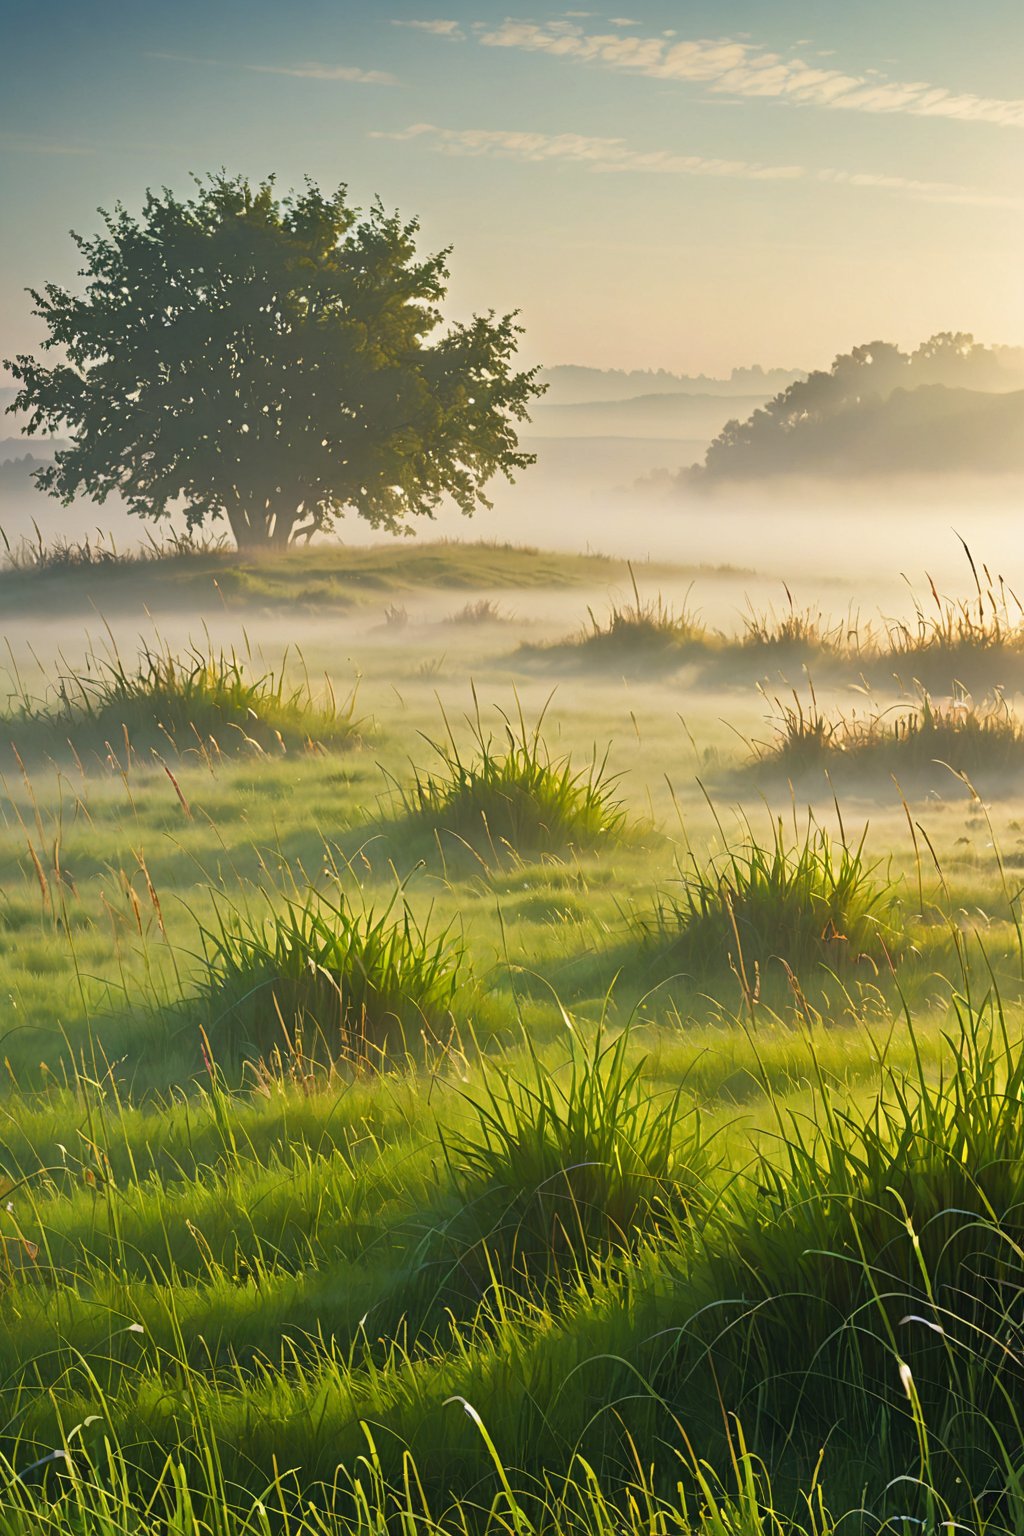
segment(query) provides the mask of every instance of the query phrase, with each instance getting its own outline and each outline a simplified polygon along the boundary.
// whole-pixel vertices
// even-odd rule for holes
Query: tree
[[[939,459],[944,451],[954,455],[961,450],[952,436],[943,448],[941,420],[950,405],[936,396],[921,396],[913,407],[895,399],[899,391],[914,393],[930,385],[949,390],[1009,391],[1019,386],[1011,357],[1004,362],[998,349],[984,347],[968,333],[940,332],[908,354],[892,343],[877,340],[836,356],[829,371],[818,370],[792,383],[744,421],[730,420],[707,449],[704,462],[682,473],[688,485],[775,473],[848,472],[853,459],[866,471],[880,468],[872,453],[891,454],[884,423],[899,421],[908,432],[913,424],[923,448]],[[927,420],[930,411],[940,423],[930,438]],[[1001,465],[1019,462],[1012,454],[997,456]],[[1003,421],[1003,414],[996,409],[991,419]]]
[[[376,203],[365,217],[349,205],[345,187],[328,196],[307,180],[303,191],[278,200],[272,178],[256,187],[224,174],[196,180],[196,195],[181,201],[168,190],[147,193],[141,216],[100,210],[105,230],[91,239],[71,234],[83,258],[83,295],[53,284],[30,294],[49,333],[41,348],[64,357],[52,367],[25,354],[5,363],[21,386],[11,409],[29,413],[29,432],[59,432],[71,440],[34,479],[66,505],[81,491],[101,502],[116,492],[136,515],[159,520],[181,505],[190,529],[225,516],[240,548],[277,546],[326,528],[348,507],[375,527],[407,531],[410,518],[432,515],[447,495],[468,515],[488,501],[483,488],[498,471],[510,480],[534,458],[519,450],[516,427],[541,389],[534,370],[516,373],[517,316],[488,314],[445,327],[438,307],[447,294],[448,249],[422,259],[416,253],[417,221],[405,222]]]

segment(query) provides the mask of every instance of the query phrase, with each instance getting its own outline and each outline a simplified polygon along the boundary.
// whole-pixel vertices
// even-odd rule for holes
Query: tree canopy
[[[51,366],[26,354],[6,363],[20,385],[12,409],[28,413],[29,432],[59,432],[70,441],[34,479],[65,504],[82,492],[101,502],[117,493],[135,515],[158,520],[180,506],[190,529],[226,517],[240,547],[279,546],[325,528],[348,508],[374,526],[398,532],[451,497],[465,515],[488,503],[484,488],[497,472],[511,479],[534,458],[520,451],[516,429],[540,389],[535,370],[516,371],[517,316],[476,315],[467,323],[445,325],[439,307],[447,293],[449,249],[421,258],[417,253],[418,222],[387,213],[378,201],[365,216],[349,205],[345,186],[327,196],[314,184],[279,200],[272,179],[253,187],[245,178],[223,174],[197,180],[192,198],[148,191],[138,218],[118,204],[92,239],[71,234],[82,256],[82,294],[52,283],[30,293],[48,332],[41,349],[61,357]]]
[[[708,449],[703,464],[686,473],[692,483],[783,473],[867,473],[900,469],[1018,467],[1021,457],[1015,433],[1008,444],[1002,439],[1008,424],[1020,421],[1022,401],[1015,396],[1024,386],[1024,356],[1018,348],[985,347],[967,333],[938,332],[910,353],[889,342],[874,341],[837,356],[829,370],[819,370],[793,383],[743,421],[730,420]]]

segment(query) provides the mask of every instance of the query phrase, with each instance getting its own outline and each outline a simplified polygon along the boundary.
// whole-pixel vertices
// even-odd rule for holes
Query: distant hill
[[[620,401],[655,395],[687,395],[766,398],[807,376],[806,371],[780,368],[764,369],[759,366],[733,369],[728,378],[674,374],[665,370],[603,370],[574,365],[559,365],[542,370],[540,378],[548,387],[544,400],[548,405],[562,405]]]
[[[785,434],[731,449],[709,450],[706,464],[684,474],[690,481],[737,479],[786,475],[845,477],[904,474],[995,473],[1024,473],[1024,391],[997,393],[927,385],[914,390],[898,389],[886,398],[866,398],[829,417],[810,418]]]
[[[568,404],[548,403],[547,396],[532,407],[529,433],[532,438],[562,438],[566,437],[701,440],[708,443],[737,412],[748,414],[765,401],[767,394],[730,397],[678,392],[646,394],[631,398]]]
[[[842,477],[899,473],[1024,472],[1024,353],[1019,349],[984,347],[964,333],[938,333],[909,354],[891,343],[876,340],[837,357],[829,371],[818,371],[792,384],[748,415],[730,420],[707,449],[703,463],[681,474],[688,485],[789,474]]]

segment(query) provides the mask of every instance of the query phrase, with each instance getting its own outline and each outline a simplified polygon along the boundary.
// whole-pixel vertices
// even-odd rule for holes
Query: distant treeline
[[[28,439],[20,436],[0,438],[0,464],[13,460],[24,459],[26,455],[48,461],[52,458],[55,452],[67,446],[63,439],[47,438]]]
[[[0,463],[0,491],[23,491],[35,489],[29,475],[34,470],[42,467],[49,461],[35,456],[27,452],[22,457],[6,459]]]
[[[939,333],[909,353],[887,342],[873,342],[836,357],[830,371],[817,371],[793,383],[744,420],[730,420],[708,449],[703,463],[681,474],[686,485],[783,474],[838,476],[940,471],[999,472],[1024,471],[1024,349],[982,346],[964,333]]]
[[[628,400],[641,396],[672,394],[691,394],[727,396],[767,396],[806,376],[806,371],[780,368],[765,369],[758,365],[733,369],[728,378],[714,378],[702,374],[694,376],[673,373],[666,370],[605,370],[574,365],[559,365],[542,370],[541,381],[548,386],[544,400],[549,405],[580,404]]]

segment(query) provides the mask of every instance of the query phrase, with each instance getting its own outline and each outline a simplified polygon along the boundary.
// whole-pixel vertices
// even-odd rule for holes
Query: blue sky
[[[24,285],[73,279],[74,255],[66,230],[93,230],[97,205],[136,204],[147,185],[185,186],[189,172],[224,167],[258,177],[273,170],[284,188],[306,175],[421,216],[425,245],[454,244],[452,309],[521,308],[531,358],[718,372],[743,363],[820,365],[849,345],[881,335],[909,343],[937,329],[971,329],[984,339],[1024,343],[1024,84],[1024,7],[1001,0],[886,0],[624,4],[624,9],[447,3],[230,0],[59,0],[54,5],[6,9],[0,77],[0,154],[5,231],[0,254],[0,353],[31,346],[36,338]]]

